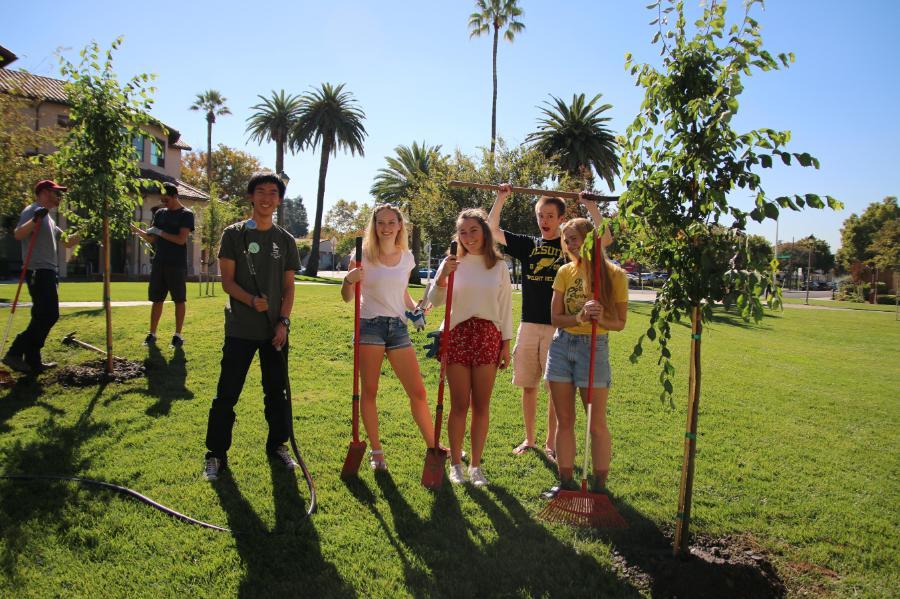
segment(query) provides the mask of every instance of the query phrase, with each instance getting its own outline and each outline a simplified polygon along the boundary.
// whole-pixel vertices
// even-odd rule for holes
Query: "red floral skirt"
[[[450,331],[450,336],[448,364],[461,364],[465,366],[472,367],[498,363],[502,340],[500,330],[490,321],[473,317],[459,324]]]

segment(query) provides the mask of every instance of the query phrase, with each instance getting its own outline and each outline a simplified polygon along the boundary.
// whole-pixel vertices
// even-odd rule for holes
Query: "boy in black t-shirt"
[[[239,398],[249,368],[255,354],[259,351],[266,419],[269,429],[266,450],[272,459],[291,470],[297,467],[285,444],[290,437],[289,398],[286,394],[285,366],[290,318],[294,300],[294,275],[299,266],[299,255],[294,238],[288,232],[274,224],[272,217],[284,197],[285,184],[271,172],[255,173],[248,185],[248,197],[252,205],[252,219],[229,226],[223,233],[219,253],[222,287],[229,297],[225,313],[225,336],[219,381],[209,414],[206,441],[207,452],[204,473],[207,480],[215,480],[227,464],[227,452],[230,447],[235,416],[234,407]]]
[[[535,207],[536,220],[541,233],[539,237],[513,233],[500,228],[500,215],[504,204],[510,194],[509,184],[503,184],[491,209],[488,221],[495,239],[506,247],[508,254],[520,261],[522,268],[522,305],[521,318],[513,354],[513,384],[522,388],[522,401],[525,430],[525,440],[512,451],[518,456],[535,447],[536,403],[550,345],[556,329],[550,323],[550,308],[553,290],[552,286],[557,270],[565,261],[561,246],[559,227],[565,219],[566,203],[558,197],[541,197]],[[552,402],[548,400],[548,425],[544,451],[551,460],[555,459],[556,417]]]
[[[151,264],[151,271],[148,289],[148,298],[153,304],[151,308],[150,331],[145,340],[146,345],[156,344],[156,334],[166,295],[170,294],[175,305],[176,329],[171,342],[173,347],[178,348],[183,346],[182,330],[186,311],[187,243],[189,235],[194,229],[194,213],[183,206],[179,200],[176,186],[171,183],[165,183],[161,199],[163,207],[154,212],[151,226],[145,231],[132,224],[132,230],[155,248]]]

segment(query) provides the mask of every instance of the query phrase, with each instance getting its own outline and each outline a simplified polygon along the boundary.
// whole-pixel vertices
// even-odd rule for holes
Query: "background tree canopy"
[[[220,143],[213,152],[212,173],[212,187],[215,187],[221,201],[241,203],[245,201],[247,183],[253,173],[263,168],[258,159],[246,152],[229,147]],[[205,152],[190,152],[182,156],[181,178],[189,184],[200,189],[207,189],[206,180],[207,157]]]

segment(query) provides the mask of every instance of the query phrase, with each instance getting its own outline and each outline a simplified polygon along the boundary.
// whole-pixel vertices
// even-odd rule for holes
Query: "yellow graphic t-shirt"
[[[580,312],[591,294],[585,295],[584,280],[579,270],[574,263],[567,263],[559,268],[553,284],[553,290],[563,295],[565,311],[566,315],[575,315]],[[628,301],[628,291],[627,278],[624,270],[613,265],[610,270],[613,285],[613,299],[616,304]],[[579,335],[590,335],[592,328],[591,321],[589,320],[579,325],[565,328],[566,332]],[[598,325],[596,334],[606,334],[607,330]]]

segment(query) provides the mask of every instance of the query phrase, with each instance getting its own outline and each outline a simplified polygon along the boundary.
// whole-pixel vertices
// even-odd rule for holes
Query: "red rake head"
[[[537,516],[547,521],[560,523],[583,527],[606,528],[627,528],[627,523],[613,505],[607,495],[580,491],[568,491],[562,490]]]

